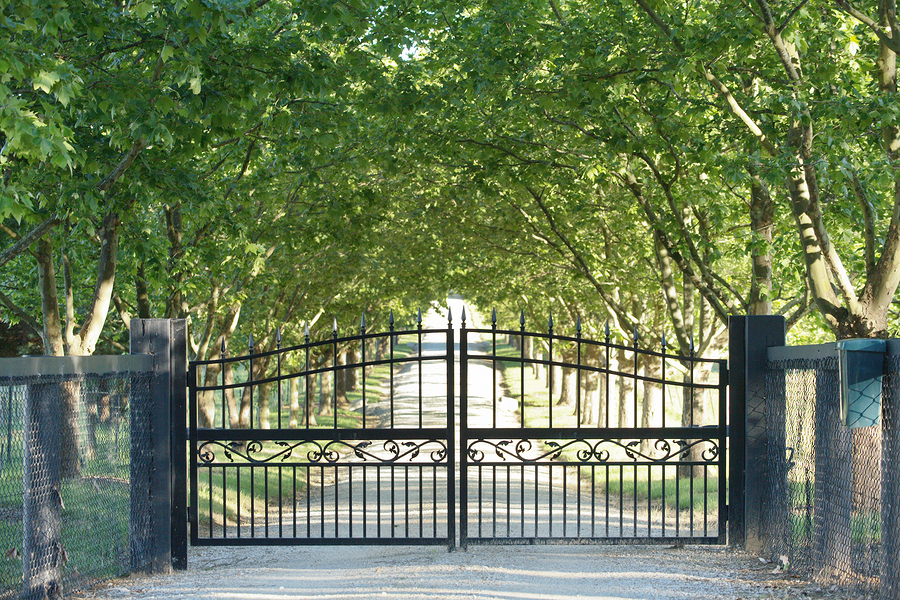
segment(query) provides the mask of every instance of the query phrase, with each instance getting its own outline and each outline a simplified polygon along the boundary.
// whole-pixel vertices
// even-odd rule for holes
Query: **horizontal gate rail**
[[[307,330],[304,344],[280,348],[259,352],[238,356],[215,359],[189,363],[190,511],[191,542],[195,545],[225,545],[410,544],[454,546],[455,542],[454,360],[453,331],[449,321],[446,329],[423,329],[420,316],[417,329],[394,330],[392,316],[390,332],[368,334],[363,321],[360,334],[338,338],[336,326],[331,340],[311,341]],[[338,381],[350,373],[359,377],[357,405],[343,406],[338,403]],[[372,385],[374,369],[383,370],[384,385]],[[429,386],[429,373],[440,373],[440,387]],[[284,396],[283,386],[295,387],[294,397]],[[405,391],[396,395],[400,377],[404,378]],[[317,406],[329,409],[330,415],[317,414]],[[337,359],[341,353],[351,358],[344,363]],[[284,417],[288,404],[292,414]]]
[[[639,349],[636,339],[632,345],[611,343],[608,330],[605,341],[582,339],[579,324],[577,336],[556,335],[550,323],[549,333],[536,333],[519,330],[497,329],[495,315],[490,329],[468,329],[463,317],[460,347],[460,545],[480,544],[691,543],[726,543],[727,361]],[[655,407],[659,416],[652,424],[643,418],[638,386],[657,387],[664,397],[690,398],[690,411],[676,422],[667,422],[664,405]],[[470,424],[469,392],[484,383],[471,382],[470,370],[480,364],[493,369],[489,422]],[[554,379],[557,371],[574,372],[574,403],[563,416],[555,408]],[[601,380],[595,402],[605,402],[603,422],[585,424],[588,379]],[[624,409],[632,426],[614,422],[611,415],[616,384],[632,389]],[[547,388],[541,401],[526,390],[525,368],[546,370]],[[518,374],[518,385],[499,388],[496,372]],[[715,419],[696,409],[694,398],[708,396]],[[685,374],[681,381],[670,377],[674,366]],[[544,353],[526,356],[527,347],[541,347]],[[626,368],[614,361],[616,354],[626,354]]]

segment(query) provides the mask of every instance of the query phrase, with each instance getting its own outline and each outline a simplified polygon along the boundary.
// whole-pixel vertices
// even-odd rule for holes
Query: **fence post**
[[[148,354],[153,356],[153,375],[150,382],[149,407],[133,408],[140,414],[146,415],[150,434],[147,447],[135,447],[146,433],[140,430],[142,419],[132,420],[132,456],[150,453],[146,461],[132,461],[132,530],[139,529],[134,525],[146,521],[146,509],[149,496],[149,526],[144,528],[148,538],[138,543],[147,548],[148,560],[142,561],[149,573],[163,573],[186,568],[187,559],[186,458],[186,372],[187,362],[186,321],[182,319],[133,319],[131,323],[131,354]]]
[[[900,467],[900,388],[900,339],[890,339],[888,343],[885,361],[886,365],[885,382],[882,398],[882,488],[881,509],[882,513],[881,548],[880,598],[886,600],[900,598],[900,571],[896,568],[900,561]]]
[[[766,425],[766,353],[768,347],[785,345],[785,317],[775,315],[731,316],[729,320],[729,499],[728,513],[730,545],[742,547],[751,552],[762,551],[766,535],[764,531],[768,484],[767,479],[766,456],[768,443]]]

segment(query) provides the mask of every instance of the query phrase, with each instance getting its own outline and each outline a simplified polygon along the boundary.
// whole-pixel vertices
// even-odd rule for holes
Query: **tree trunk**
[[[332,407],[332,398],[330,385],[332,378],[324,376],[324,373],[318,373],[318,385],[319,393],[317,414],[321,416],[329,416],[333,414]]]
[[[267,383],[258,387],[258,425],[260,429],[271,429],[270,416],[270,408],[272,383]]]
[[[234,378],[233,363],[226,363],[223,365],[224,373],[224,379],[226,403],[228,410],[228,420],[230,428],[240,428],[240,417],[236,398],[233,387],[229,387],[234,384]]]
[[[300,381],[299,377],[294,377],[290,379],[290,405],[289,428],[295,429],[299,426],[300,420]]]
[[[560,390],[556,406],[571,406],[575,404],[575,380],[576,370],[571,368],[562,368],[560,379]]]
[[[628,407],[631,401],[635,385],[635,381],[630,377],[618,376],[618,427],[623,428],[627,427],[628,412]],[[623,372],[629,369],[633,364],[633,360],[628,359],[625,349],[621,348],[616,349],[618,369]]]

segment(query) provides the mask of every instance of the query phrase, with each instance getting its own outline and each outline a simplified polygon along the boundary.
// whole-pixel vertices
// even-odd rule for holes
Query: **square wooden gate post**
[[[749,316],[732,316],[729,320],[729,498],[728,514],[730,545],[742,547],[749,551],[761,551],[764,538],[764,511],[768,498],[767,490],[771,482],[767,481],[766,455],[768,448],[766,413],[766,375],[767,347],[784,346],[786,341],[786,330],[784,316]]]
[[[146,515],[139,512],[146,509],[149,496],[150,519],[147,544],[149,556],[146,569],[152,573],[166,573],[173,569],[182,570],[187,568],[186,410],[187,358],[186,320],[182,319],[133,319],[131,323],[131,353],[153,355],[153,373],[150,384],[149,407],[132,407],[137,411],[145,411],[146,419],[133,419],[132,424],[132,445],[133,455],[149,451],[150,455],[146,461],[132,461],[132,524],[146,520]],[[138,439],[148,439],[146,432],[136,430],[143,423],[149,426],[149,448],[135,448]]]

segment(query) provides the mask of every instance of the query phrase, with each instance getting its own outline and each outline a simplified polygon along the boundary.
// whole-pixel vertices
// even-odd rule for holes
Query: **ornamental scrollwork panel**
[[[244,444],[214,440],[205,442],[198,447],[197,458],[200,465],[243,462],[253,465],[265,465],[285,463],[290,460],[318,464],[342,464],[365,463],[394,464],[400,462],[418,464],[438,464],[446,460],[447,453],[446,443],[440,440],[406,441],[387,440],[378,442],[370,441],[351,442],[342,440],[335,440],[327,442],[313,441],[302,441],[293,443],[282,441],[251,441]]]
[[[601,463],[631,461],[642,464],[660,464],[690,460],[693,453],[695,461],[710,464],[716,463],[719,458],[719,450],[718,441],[711,439],[685,440],[675,440],[657,439],[652,442],[653,451],[648,453],[641,452],[641,440],[626,441],[614,439],[595,440],[545,441],[542,446],[531,440],[495,440],[479,439],[471,442],[466,450],[468,459],[473,463],[483,463],[489,456],[494,455],[503,461],[516,461],[524,463],[534,463],[560,460],[565,455],[564,461],[588,463]]]

